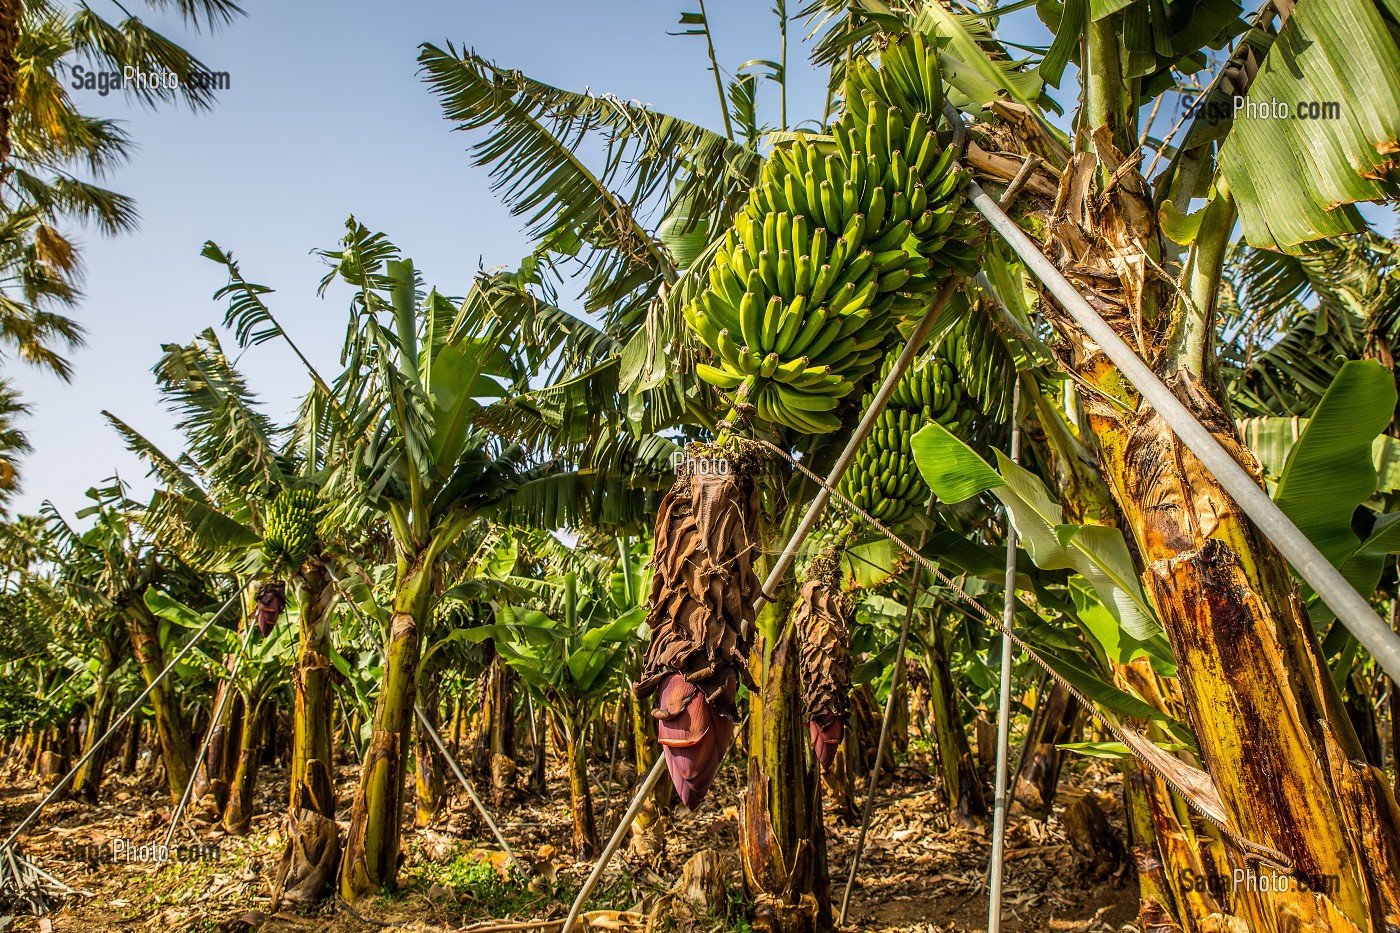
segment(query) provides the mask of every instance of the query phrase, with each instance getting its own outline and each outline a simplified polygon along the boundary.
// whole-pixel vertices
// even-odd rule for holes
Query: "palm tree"
[[[186,50],[114,2],[121,19],[113,23],[91,5],[39,1],[0,3],[0,266],[0,338],[22,359],[67,378],[70,366],[62,353],[82,343],[82,328],[61,312],[77,300],[81,268],[77,247],[59,227],[71,221],[90,223],[107,235],[134,230],[138,217],[133,200],[99,185],[101,177],[130,157],[133,143],[117,121],[84,113],[69,93],[69,77],[100,73],[169,74],[176,81],[134,82],[121,88],[126,95],[149,106],[182,103],[197,111],[212,106],[219,82],[208,80],[211,70]],[[243,14],[232,0],[157,0],[149,5],[161,12],[176,12],[192,28],[219,29]]]

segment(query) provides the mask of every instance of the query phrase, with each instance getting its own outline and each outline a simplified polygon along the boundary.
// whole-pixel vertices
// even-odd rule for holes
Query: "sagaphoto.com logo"
[[[1188,118],[1200,116],[1209,121],[1230,119],[1318,121],[1338,120],[1341,116],[1341,106],[1339,102],[1310,100],[1291,102],[1274,99],[1250,99],[1240,95],[1223,99],[1219,98],[1207,101],[1201,98],[1189,99],[1183,97],[1184,115]]]
[[[102,71],[75,64],[71,70],[69,85],[73,90],[93,91],[103,98],[115,91],[160,95],[192,90],[206,92],[229,90],[231,79],[228,71],[194,71],[184,75],[168,70],[143,70],[130,66],[118,71]]]

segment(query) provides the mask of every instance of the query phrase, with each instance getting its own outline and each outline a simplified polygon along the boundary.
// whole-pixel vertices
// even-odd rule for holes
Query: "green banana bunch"
[[[927,296],[950,272],[971,277],[981,267],[976,222],[961,193],[967,175],[954,162],[955,151],[944,146],[936,128],[944,105],[936,52],[920,33],[899,36],[882,51],[878,70],[863,56],[850,62],[844,91],[845,112],[833,132],[837,148],[849,164],[865,162],[886,192],[887,221],[909,220],[909,240],[902,246],[920,261],[911,264],[909,278],[885,298],[889,311],[906,316],[921,314],[927,307]],[[869,205],[874,212],[881,204]]]
[[[267,505],[263,545],[265,559],[270,563],[283,562],[291,568],[299,567],[310,555],[317,543],[316,492],[308,489],[283,489]]]
[[[930,355],[914,365],[902,378],[838,487],[842,494],[877,519],[888,525],[896,525],[905,521],[927,501],[928,492],[913,457],[910,440],[927,422],[936,421],[956,435],[970,423],[970,410],[965,406],[961,386],[947,362],[939,357]],[[891,351],[885,359],[880,378],[887,376],[899,352]],[[864,408],[873,404],[873,393],[866,393],[861,403]]]
[[[933,128],[942,108],[937,59],[920,36],[905,36],[888,47],[877,70],[862,58],[848,86],[848,110],[834,129],[836,152],[802,138],[773,152],[715,255],[706,287],[681,309],[688,326],[714,354],[713,362],[697,365],[697,375],[720,389],[740,392],[763,421],[807,433],[828,433],[841,427],[835,409],[877,365],[899,316],[927,306],[923,295],[937,286],[949,271],[976,271],[976,249],[957,241],[967,227],[958,214],[963,178]],[[915,114],[906,126],[904,112]]]

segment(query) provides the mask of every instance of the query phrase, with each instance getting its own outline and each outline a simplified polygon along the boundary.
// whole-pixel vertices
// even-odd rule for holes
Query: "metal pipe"
[[[637,790],[631,804],[611,836],[606,847],[595,863],[591,872],[577,895],[560,933],[570,933],[578,918],[584,903],[596,885],[603,871],[615,855],[625,834],[631,826],[646,799],[666,769],[665,756],[659,757]]]
[[[1008,775],[1011,681],[1013,658],[1012,639],[1003,634],[1002,640],[994,805],[994,819],[990,865],[988,933],[999,933],[1001,918]],[[1008,511],[1003,624],[1006,631],[1012,631],[1015,611],[1015,580],[1017,569],[1017,535]],[[1020,396],[1020,378],[1014,384],[1012,401],[1010,455],[1011,463],[1019,462],[1021,439],[1019,420]]]
[[[440,736],[427,718],[421,706],[415,702],[414,710],[420,725],[439,750],[468,794],[471,800],[514,866],[523,874],[529,874],[528,870],[516,856],[476,792],[473,786],[461,770],[454,757],[449,753]]]
[[[7,851],[16,839],[29,827],[47,805],[57,798],[74,776],[102,747],[107,741],[143,703],[152,690],[161,682],[232,605],[242,597],[244,589],[240,588],[202,627],[121,715],[105,733],[70,771],[30,813],[20,825],[0,845],[0,851]]]
[[[904,374],[923,347],[940,311],[947,302],[959,280],[956,276],[950,276],[940,289],[875,395],[873,400],[826,479],[826,486],[819,489],[786,546],[773,566],[762,588],[762,593],[770,593],[782,580],[794,561],[800,547],[820,516],[830,498],[829,487],[835,488],[850,465]],[[758,608],[766,597],[760,595],[754,604]]]
[[[1163,418],[1169,427],[1213,475],[1255,525],[1267,537],[1392,679],[1400,680],[1400,636],[1390,630],[1367,602],[1292,522],[1255,481],[1105,321],[996,202],[973,181],[967,186],[971,202],[1075,321]]]

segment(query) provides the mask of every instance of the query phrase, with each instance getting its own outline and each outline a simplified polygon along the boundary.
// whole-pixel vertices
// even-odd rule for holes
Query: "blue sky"
[[[429,282],[449,294],[464,294],[477,267],[514,264],[527,248],[518,222],[494,199],[485,172],[471,167],[464,152],[469,139],[451,131],[416,71],[418,44],[455,42],[552,84],[620,95],[713,127],[721,121],[702,39],[667,36],[695,0],[538,0],[527,5],[429,0],[388,3],[366,0],[244,0],[248,16],[215,35],[190,33],[171,22],[168,30],[232,82],[212,112],[149,111],[95,91],[71,91],[87,111],[123,120],[140,149],[106,184],[136,199],[143,219],[138,233],[113,239],[83,234],[87,294],[75,315],[88,330],[88,345],[72,355],[75,375],[71,385],[8,361],[4,366],[34,410],[24,424],[35,449],[23,465],[24,485],[15,510],[30,513],[49,498],[67,515],[85,504],[84,490],[118,471],[139,494],[150,490],[143,465],[125,450],[99,412],[109,409],[172,453],[179,449],[172,416],[160,409],[150,369],[166,342],[185,342],[223,316],[210,295],[226,281],[219,268],[198,255],[208,238],[236,254],[248,279],[276,288],[269,301],[287,329],[323,372],[333,375],[349,295],[333,290],[324,301],[314,293],[325,267],[311,252],[334,245],[351,213],[372,229],[383,230],[414,258]],[[778,38],[769,2],[709,0],[721,66],[732,70],[747,60],[777,58]],[[280,343],[249,349],[238,364],[275,419],[286,419],[307,382],[294,357]],[[825,78],[804,65],[800,23],[793,30],[789,110],[792,121],[821,116]],[[1030,31],[1017,28],[1013,38],[1034,43],[1049,37],[1030,13]],[[99,12],[120,16],[111,0],[93,0]],[[768,120],[776,121],[776,102],[769,100]]]

